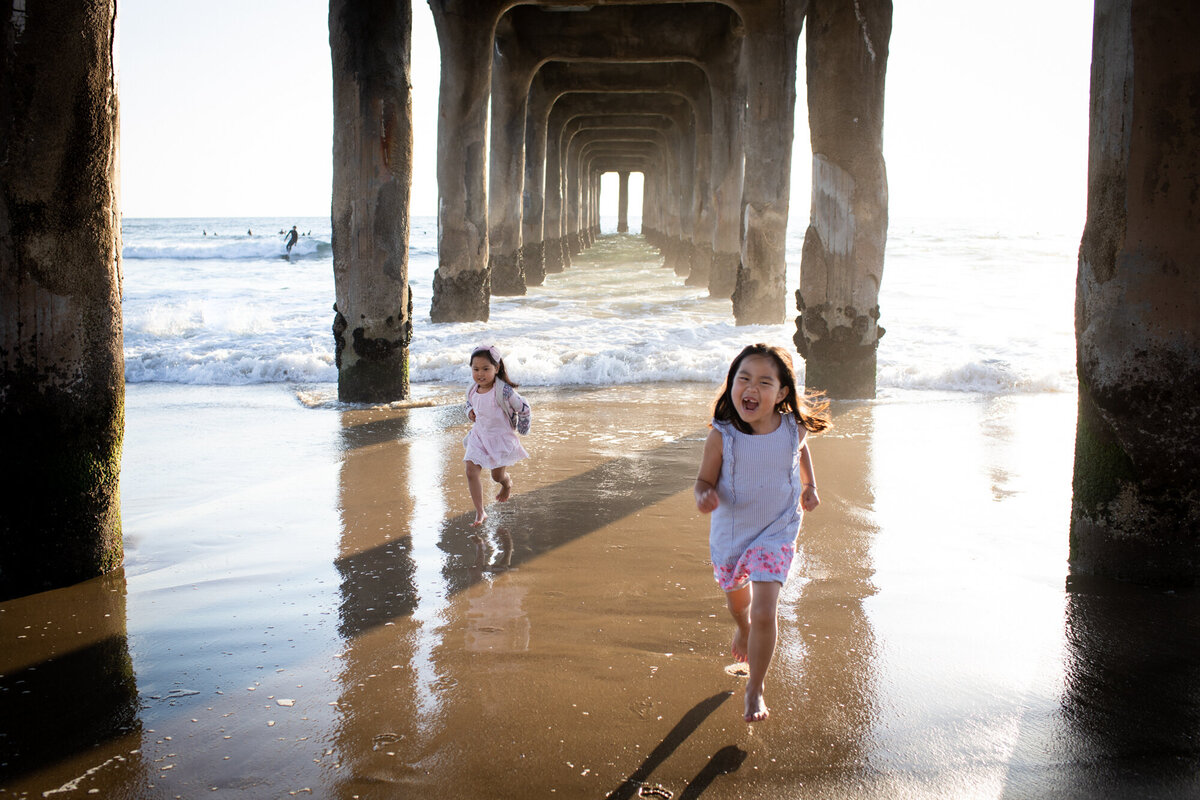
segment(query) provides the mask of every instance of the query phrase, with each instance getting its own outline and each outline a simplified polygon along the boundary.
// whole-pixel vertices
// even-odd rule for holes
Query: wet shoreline
[[[460,456],[465,424],[456,405],[372,409],[306,408],[286,386],[230,387],[129,386],[123,496],[127,559],[121,574],[0,605],[1,796],[181,796],[466,797],[740,796],[869,797],[1188,796],[1196,791],[1200,601],[1194,593],[1169,594],[1068,577],[1066,555],[1075,398],[1058,395],[992,396],[897,394],[874,402],[838,404],[836,430],[812,442],[824,504],[806,519],[796,564],[781,601],[780,647],[766,688],[773,719],[752,727],[740,722],[740,680],[726,673],[729,624],[707,563],[707,528],[690,495],[713,387],[677,384],[585,389],[530,389],[535,419],[512,503],[490,507],[491,519],[475,540]],[[452,399],[456,387],[425,388]]]

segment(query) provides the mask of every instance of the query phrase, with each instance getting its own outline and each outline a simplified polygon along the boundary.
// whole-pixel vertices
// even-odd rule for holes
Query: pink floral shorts
[[[721,589],[726,592],[733,591],[740,588],[750,581],[774,581],[782,584],[786,581],[794,555],[794,548],[790,545],[783,545],[776,549],[768,549],[762,546],[753,546],[746,550],[734,564],[714,564],[714,576]]]

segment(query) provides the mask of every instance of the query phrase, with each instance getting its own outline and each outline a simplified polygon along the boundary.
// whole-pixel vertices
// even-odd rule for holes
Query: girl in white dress
[[[468,486],[476,514],[472,527],[480,526],[488,517],[484,509],[481,481],[481,470],[490,469],[492,478],[502,486],[495,500],[506,503],[512,493],[513,481],[506,468],[529,455],[519,442],[518,431],[523,434],[529,432],[530,407],[515,390],[518,385],[508,377],[500,352],[493,345],[481,344],[472,351],[470,360],[473,382],[467,393],[466,407],[468,417],[474,424],[464,441],[465,451],[464,461]]]

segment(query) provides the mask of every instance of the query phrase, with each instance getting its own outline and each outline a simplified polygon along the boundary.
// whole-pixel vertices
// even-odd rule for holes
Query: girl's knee
[[[777,621],[777,608],[775,604],[758,604],[752,603],[750,611],[750,621],[752,626],[757,627],[772,627],[776,625]]]
[[[493,480],[498,483],[503,483],[506,477],[506,468],[502,467],[491,470],[491,473]]]
[[[756,584],[751,603],[750,614],[751,624],[757,626],[774,626],[777,620],[779,584],[769,583]]]
[[[465,462],[465,470],[468,477],[478,477],[482,470],[480,465],[467,461],[469,462]]]

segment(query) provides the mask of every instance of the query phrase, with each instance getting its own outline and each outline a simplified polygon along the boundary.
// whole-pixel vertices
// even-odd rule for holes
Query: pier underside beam
[[[1087,220],[1080,248],[1076,303],[1076,324],[1079,400],[1069,557],[1073,570],[1148,583],[1195,586],[1200,580],[1200,397],[1194,387],[1200,384],[1200,170],[1200,128],[1195,124],[1200,86],[1200,6],[1185,0],[1097,0],[1094,18]]]
[[[123,555],[118,487],[124,429],[124,389],[118,189],[118,108],[115,63],[115,6],[110,2],[63,0],[49,8],[35,3],[0,17],[0,487],[0,600],[75,583],[119,568]]]
[[[412,127],[410,73],[411,8],[407,2],[372,5],[369,14],[355,0],[331,0],[329,23],[333,71],[334,119],[332,223],[336,302],[334,325],[339,400],[354,402],[389,402],[409,395],[408,348],[412,334],[412,300],[408,285],[409,202],[412,166]]]

